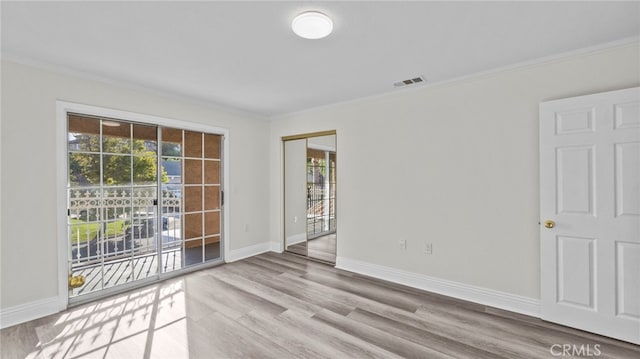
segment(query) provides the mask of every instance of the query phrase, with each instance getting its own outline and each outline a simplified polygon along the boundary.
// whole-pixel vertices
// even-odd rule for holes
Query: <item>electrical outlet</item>
[[[249,224],[245,224],[244,226],[244,230],[245,232],[249,232],[250,230],[250,226]]]
[[[407,241],[405,240],[399,240],[399,243],[400,249],[405,250],[406,250],[407,246]]]
[[[424,250],[425,254],[429,255],[433,254],[433,244],[431,243],[425,243],[425,245]]]

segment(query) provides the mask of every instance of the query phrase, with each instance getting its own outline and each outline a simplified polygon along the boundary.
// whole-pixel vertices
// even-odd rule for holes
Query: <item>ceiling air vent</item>
[[[405,80],[399,81],[394,83],[394,87],[402,87],[415,84],[421,83],[426,81],[423,76],[418,76],[420,77],[417,77]]]

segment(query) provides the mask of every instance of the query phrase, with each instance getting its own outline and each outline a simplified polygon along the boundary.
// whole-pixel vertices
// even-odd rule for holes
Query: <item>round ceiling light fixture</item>
[[[319,39],[327,36],[333,31],[333,21],[326,15],[320,12],[314,11],[302,12],[294,18],[291,25],[293,32],[300,37],[307,39]]]

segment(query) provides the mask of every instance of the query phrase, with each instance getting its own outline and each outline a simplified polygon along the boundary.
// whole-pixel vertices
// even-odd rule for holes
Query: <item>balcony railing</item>
[[[93,265],[107,259],[114,260],[148,254],[157,251],[156,238],[162,240],[162,250],[181,247],[181,222],[180,218],[181,198],[169,192],[163,193],[161,206],[163,215],[160,226],[158,224],[156,202],[157,192],[155,187],[122,187],[110,189],[90,188],[69,189],[69,224],[70,256],[73,267]]]
[[[329,184],[328,191],[325,183],[307,183],[307,233],[309,237],[314,237],[335,231],[336,227],[335,204],[336,193],[334,184]]]

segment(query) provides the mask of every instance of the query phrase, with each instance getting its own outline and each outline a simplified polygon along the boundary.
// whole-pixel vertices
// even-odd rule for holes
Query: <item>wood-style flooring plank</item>
[[[350,336],[354,336],[402,357],[407,358],[456,358],[434,349],[419,345],[398,336],[390,335],[386,331],[362,324],[347,317],[341,316],[335,313],[323,310],[312,317],[312,318],[330,325]]]
[[[291,278],[299,278],[287,273],[267,273],[259,267],[253,266],[253,264],[248,263],[241,266],[228,266],[226,269],[240,275],[244,275],[251,280],[258,283],[262,283],[274,289],[299,299],[330,310],[345,315],[352,311],[356,307],[327,296],[326,293],[312,283],[304,281],[292,281]]]
[[[335,358],[395,358],[393,354],[356,337],[346,335],[333,327],[311,319],[303,314],[290,310],[276,316],[270,316],[259,313],[250,313],[238,321],[255,330],[266,335],[276,331],[281,334],[272,339],[277,341],[282,345],[296,352],[296,356],[314,358],[318,357]]]
[[[167,357],[212,358],[475,358],[551,358],[550,345],[559,344],[599,346],[601,358],[617,359],[640,358],[640,346],[561,326],[534,318],[448,297],[338,269],[291,254],[264,253],[258,256],[176,277],[151,285],[75,307],[54,315],[0,330],[0,358],[144,358]],[[105,273],[108,285],[121,281],[125,264],[119,269],[115,266]],[[156,259],[137,262],[135,275],[139,277],[158,263]],[[102,286],[97,275],[80,290],[91,289],[92,285]],[[179,265],[179,257],[172,264],[167,253],[163,253],[163,266]]]
[[[333,272],[337,270],[341,271],[326,264],[311,260],[308,259],[301,256],[285,252],[280,254],[272,252],[265,252],[257,257],[274,261],[277,263],[287,263],[287,265],[297,265],[302,267],[300,268],[308,272],[309,271],[324,271]]]
[[[374,285],[360,281],[356,278],[341,278],[339,274],[333,273],[309,273],[302,276],[302,278],[336,289],[340,290],[383,303],[396,308],[411,312],[415,312],[418,308],[419,302],[414,300],[404,293],[399,293],[387,288]]]
[[[285,308],[292,309],[310,316],[324,308],[290,295],[260,283],[252,281],[235,273],[228,271],[217,271],[214,276],[218,279],[243,290],[266,299]]]
[[[513,325],[518,326],[523,324],[528,325],[532,325],[546,330],[559,331],[574,335],[579,338],[583,342],[592,342],[596,341],[601,342],[608,347],[608,346],[625,348],[636,353],[636,357],[640,357],[640,346],[610,338],[564,326],[545,321],[541,319],[492,307],[485,307],[484,312],[495,317],[502,317],[510,319],[514,321]]]
[[[188,348],[189,358],[272,358],[276,359],[291,358],[296,354],[266,336],[258,334],[254,331],[249,329],[239,321],[233,320],[219,313],[214,313],[202,319],[189,323],[188,330]]]
[[[452,338],[440,335],[436,332],[432,332],[420,329],[404,323],[373,313],[358,309],[350,314],[347,317],[364,325],[379,329],[390,335],[406,339],[415,343],[452,356],[458,358],[473,358],[482,359],[507,358],[496,353],[487,351],[483,349],[466,344]]]
[[[273,262],[273,261],[266,260],[259,256],[247,258],[247,262],[254,264],[271,269],[280,273],[291,273],[297,275],[302,275],[306,273],[306,271],[302,269],[298,269],[294,267],[286,265],[282,263]]]
[[[224,314],[232,319],[236,319],[244,315],[249,312],[256,310],[277,314],[287,310],[285,308],[273,303],[266,299],[252,294],[232,285],[231,285],[203,272],[202,275],[194,275],[185,280],[185,291],[188,295],[192,295],[204,299],[213,310]]]

